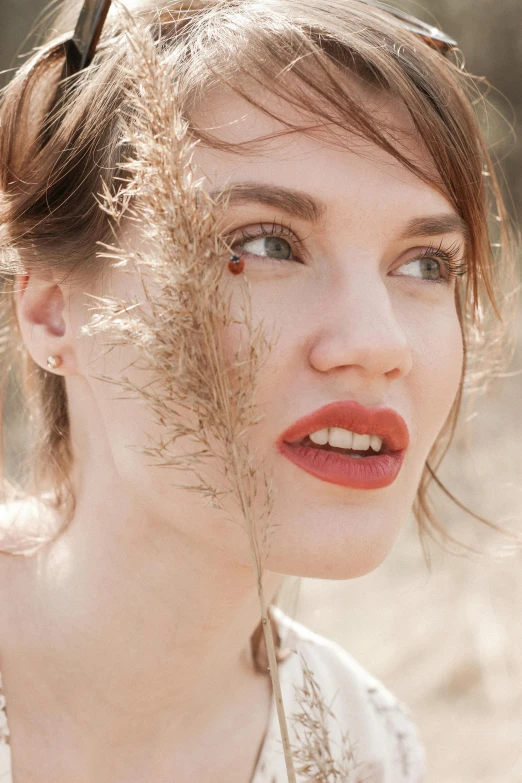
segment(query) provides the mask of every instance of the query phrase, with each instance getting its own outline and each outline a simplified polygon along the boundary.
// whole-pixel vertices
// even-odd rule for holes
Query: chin
[[[316,514],[313,519],[305,516],[293,523],[293,536],[287,528],[284,545],[278,547],[274,542],[267,565],[270,570],[289,575],[311,578],[346,580],[366,575],[379,567],[390,553],[402,527],[408,516],[408,509],[402,514],[383,511],[379,514],[376,508],[366,512],[360,506],[349,513]]]

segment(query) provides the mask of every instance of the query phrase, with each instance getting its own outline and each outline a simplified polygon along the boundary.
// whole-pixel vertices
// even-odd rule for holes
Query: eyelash
[[[461,247],[457,241],[445,249],[443,241],[437,245],[428,245],[423,251],[411,258],[410,262],[426,258],[433,258],[442,262],[447,276],[437,280],[427,280],[424,282],[449,283],[452,279],[464,276],[469,268],[463,256],[459,258]],[[291,240],[290,244],[300,246],[304,245],[303,240],[299,240],[291,229],[273,222],[267,231],[264,224],[259,224],[260,231],[252,234],[245,229],[240,229],[242,241],[234,243],[234,247],[263,236],[276,236]],[[265,261],[280,265],[283,259],[272,259],[268,256],[264,256]],[[286,259],[286,261],[303,263],[298,259]]]
[[[456,242],[445,248],[442,240],[438,246],[432,245],[427,246],[423,251],[412,258],[411,261],[426,258],[435,258],[443,263],[445,267],[447,278],[436,281],[441,283],[448,282],[455,278],[461,277],[466,274],[468,267],[464,257],[460,256],[461,248],[460,243]]]
[[[291,229],[273,222],[268,230],[265,229],[265,224],[259,224],[260,232],[251,234],[245,229],[240,229],[241,235],[244,242],[250,241],[261,236],[275,236],[290,239],[292,245],[303,246],[303,241],[299,240]],[[277,262],[277,258],[272,260]]]

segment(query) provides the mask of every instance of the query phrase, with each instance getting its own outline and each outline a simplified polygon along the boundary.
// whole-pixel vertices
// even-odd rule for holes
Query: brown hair
[[[163,56],[175,56],[180,108],[190,123],[190,109],[207,89],[222,84],[258,107],[250,85],[257,83],[301,108],[315,122],[350,131],[380,146],[426,182],[444,193],[469,228],[468,275],[457,283],[456,300],[464,340],[466,377],[478,378],[478,358],[491,373],[492,363],[502,356],[502,283],[512,278],[508,221],[493,166],[471,104],[479,97],[477,84],[456,61],[449,61],[403,27],[393,17],[358,0],[191,0],[168,2],[141,0],[126,5],[149,23]],[[63,37],[47,44],[22,67],[3,93],[0,114],[0,263],[9,336],[4,342],[6,366],[18,365],[24,395],[35,423],[28,467],[31,475],[24,492],[37,495],[52,493],[51,505],[70,514],[72,497],[67,482],[71,464],[67,402],[64,379],[39,368],[27,355],[18,332],[12,306],[15,274],[22,269],[51,268],[68,279],[85,283],[101,272],[103,261],[96,256],[96,241],[110,241],[108,220],[95,201],[103,182],[113,192],[117,186],[121,153],[118,112],[125,102],[121,64],[125,57],[124,34],[117,14],[111,15],[92,65],[69,84],[63,110],[49,130],[45,123],[63,63]],[[385,90],[407,108],[414,127],[436,165],[436,178],[400,153],[388,131],[341,78],[346,70],[373,88]],[[458,397],[425,466],[414,509],[422,532],[447,537],[428,499],[428,488],[451,441],[462,399],[463,378]],[[218,141],[212,134],[192,125],[192,133],[210,146],[240,153],[244,147]],[[494,255],[488,231],[488,218],[492,213],[499,218],[501,250]],[[79,4],[74,4],[67,22],[72,27]],[[304,129],[288,126],[286,132]]]

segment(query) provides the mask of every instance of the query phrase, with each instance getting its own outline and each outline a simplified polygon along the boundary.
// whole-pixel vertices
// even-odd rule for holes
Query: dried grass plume
[[[147,384],[139,385],[131,371],[118,378],[100,377],[121,387],[123,393],[145,401],[163,435],[144,450],[157,466],[193,471],[196,483],[176,485],[209,498],[213,506],[224,510],[223,497],[234,498],[250,545],[271,677],[285,754],[289,782],[295,781],[271,624],[261,579],[270,541],[270,515],[273,504],[273,483],[249,445],[246,433],[262,419],[255,402],[259,372],[273,345],[262,323],[253,324],[247,275],[227,278],[227,262],[231,251],[219,230],[220,216],[227,201],[213,201],[197,177],[193,164],[194,143],[187,123],[177,110],[175,59],[170,51],[168,62],[163,60],[147,27],[123,11],[127,41],[127,58],[122,64],[126,79],[126,111],[122,113],[122,179],[117,193],[105,188],[99,199],[100,207],[110,216],[114,230],[114,244],[102,246],[100,255],[128,273],[139,276],[144,294],[142,300],[124,301],[110,297],[95,297],[93,318],[83,331],[90,335],[104,335],[107,350],[123,345],[133,345],[138,356],[132,367],[147,371]],[[231,327],[241,337],[232,357],[227,357],[223,337]],[[204,467],[209,458],[219,466],[219,487],[205,476]],[[140,239],[138,248],[125,241],[123,228],[137,227]],[[188,438],[195,448],[181,452],[176,442]],[[239,293],[241,304],[232,308],[232,298]]]

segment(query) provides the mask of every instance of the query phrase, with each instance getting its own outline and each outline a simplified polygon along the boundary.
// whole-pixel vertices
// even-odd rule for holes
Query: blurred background
[[[522,557],[511,552],[507,543],[445,499],[437,497],[441,517],[451,533],[486,552],[480,555],[444,553],[432,545],[430,570],[426,565],[412,519],[387,562],[373,574],[353,581],[302,580],[298,601],[287,608],[301,623],[339,642],[410,706],[426,746],[429,783],[522,783]],[[487,123],[487,135],[504,176],[514,221],[522,211],[522,144],[516,142],[509,129],[522,119],[522,0],[424,0],[423,4],[396,0],[395,5],[439,26],[459,41],[468,71],[486,78],[492,87],[488,97],[494,108]],[[494,521],[522,529],[522,350],[519,346],[510,371],[478,399],[458,429],[457,435],[440,475],[463,503]],[[0,71],[16,65],[18,53],[28,51],[30,44],[24,41],[47,4],[42,0],[0,0]],[[522,314],[512,328],[522,334]],[[9,72],[0,75],[0,83],[7,83]],[[502,123],[497,111],[508,120]]]

